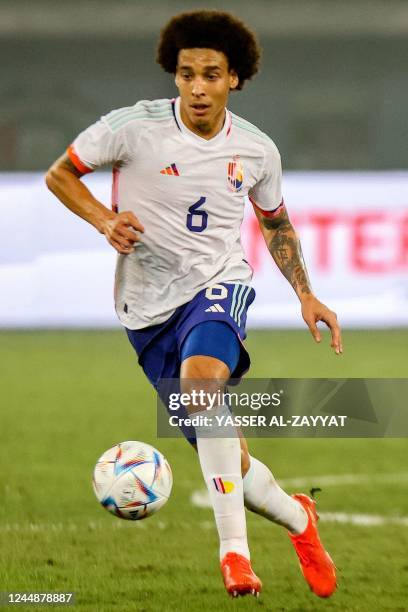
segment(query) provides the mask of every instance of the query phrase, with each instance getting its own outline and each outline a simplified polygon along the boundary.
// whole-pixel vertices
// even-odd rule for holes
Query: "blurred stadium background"
[[[231,109],[262,127],[276,142],[281,152],[285,174],[284,193],[289,210],[300,234],[316,292],[335,307],[345,326],[399,326],[408,324],[408,191],[406,102],[408,98],[406,73],[408,5],[398,0],[345,3],[310,1],[274,2],[257,0],[251,3],[227,2],[221,6],[236,12],[258,32],[264,50],[261,74],[241,92],[231,95]],[[78,133],[110,109],[133,104],[138,99],[172,96],[177,92],[171,78],[154,61],[158,31],[172,14],[196,6],[190,2],[76,2],[5,2],[0,2],[0,47],[3,60],[1,86],[0,147],[0,204],[2,208],[3,237],[0,247],[0,282],[3,287],[0,326],[117,326],[112,306],[112,274],[115,256],[102,237],[58,206],[43,184],[44,171]],[[253,215],[248,215],[242,233],[253,268],[258,299],[250,314],[250,326],[301,326],[289,287],[274,268],[256,230]],[[110,203],[110,177],[106,172],[87,179],[103,201]]]
[[[200,472],[182,440],[157,440],[155,428],[155,396],[139,370],[114,315],[112,293],[115,254],[95,231],[66,211],[44,188],[44,171],[82,129],[113,108],[130,105],[139,99],[175,96],[173,81],[153,61],[158,33],[168,18],[178,12],[202,7],[204,3],[175,1],[93,1],[0,0],[0,54],[2,61],[0,88],[0,379],[3,392],[1,418],[0,535],[4,548],[0,560],[0,590],[76,590],[78,608],[85,610],[156,610],[235,609],[237,602],[226,601],[218,575],[215,534],[208,508],[193,507],[194,494],[201,489]],[[243,91],[231,96],[230,108],[270,134],[283,155],[285,201],[301,237],[316,294],[336,309],[345,327],[345,355],[338,361],[326,346],[315,346],[303,328],[295,298],[269,261],[249,211],[243,225],[243,240],[253,268],[258,299],[250,318],[249,344],[255,377],[408,377],[408,233],[407,110],[408,4],[405,0],[338,2],[330,0],[254,0],[250,2],[206,2],[204,7],[231,10],[256,30],[263,46],[262,72]],[[315,601],[303,584],[283,533],[254,516],[247,518],[255,565],[267,585],[261,602],[244,601],[245,609],[286,610],[406,610],[408,601],[406,551],[408,532],[406,439],[383,440],[252,440],[251,448],[290,488],[325,485],[321,496],[322,532],[339,567],[341,589],[331,602]],[[141,439],[156,445],[167,455],[175,474],[173,498],[160,514],[141,525],[127,525],[103,514],[92,497],[90,474],[95,460],[105,449],[123,439]],[[110,176],[102,172],[86,179],[99,197],[109,205]]]

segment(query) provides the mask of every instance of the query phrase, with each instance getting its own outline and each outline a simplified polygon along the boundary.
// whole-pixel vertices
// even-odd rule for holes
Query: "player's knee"
[[[196,398],[195,402],[192,401],[190,406],[186,406],[189,412],[200,411],[208,409],[207,398],[215,398],[215,402],[211,402],[212,405],[219,405],[219,399],[222,395],[225,389],[225,385],[229,376],[229,370],[227,366],[219,360],[211,357],[203,356],[192,356],[183,361],[181,369],[181,393],[189,395],[192,399]]]
[[[221,382],[226,381],[230,375],[228,366],[225,363],[218,359],[210,356],[194,355],[184,360],[181,366],[181,378],[185,379],[206,380],[215,379]]]

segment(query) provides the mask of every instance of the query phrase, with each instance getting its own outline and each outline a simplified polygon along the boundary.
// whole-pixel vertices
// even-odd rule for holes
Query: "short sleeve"
[[[264,161],[259,181],[253,186],[249,192],[249,198],[261,211],[272,212],[276,210],[282,203],[282,175],[281,160],[279,152],[273,141],[268,138],[266,141]]]
[[[68,149],[68,154],[71,160],[78,170],[84,173],[91,172],[99,167],[108,164],[114,165],[125,162],[128,157],[127,150],[125,128],[113,131],[103,116],[101,119],[80,133]]]

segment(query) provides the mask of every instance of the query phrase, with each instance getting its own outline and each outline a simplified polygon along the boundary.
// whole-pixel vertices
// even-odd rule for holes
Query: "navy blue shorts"
[[[179,307],[168,320],[163,323],[138,330],[132,330],[126,329],[129,339],[137,354],[139,362],[152,385],[156,388],[161,378],[179,378],[181,359],[181,348],[186,337],[193,327],[205,321],[221,321],[228,324],[236,333],[240,341],[240,356],[236,368],[230,377],[238,379],[250,368],[250,358],[242,343],[246,336],[245,328],[248,308],[255,298],[255,290],[246,285],[231,283],[221,283],[200,291],[190,302]]]
[[[221,283],[200,291],[190,302],[179,307],[168,320],[163,323],[138,330],[126,329],[128,337],[138,356],[138,360],[151,384],[159,391],[162,400],[167,408],[168,402],[168,393],[176,391],[173,383],[170,391],[166,391],[166,386],[159,383],[163,379],[179,379],[181,362],[181,351],[183,343],[190,331],[199,324],[208,321],[220,321],[228,324],[235,332],[239,339],[240,353],[237,365],[230,377],[234,379],[240,379],[250,366],[250,358],[242,342],[246,337],[246,328],[247,310],[255,298],[255,290],[248,286],[236,283]],[[189,442],[195,443],[194,432],[188,431],[183,431]]]

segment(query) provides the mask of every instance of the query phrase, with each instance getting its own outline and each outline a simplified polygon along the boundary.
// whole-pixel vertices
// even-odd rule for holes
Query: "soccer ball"
[[[125,441],[107,450],[98,460],[95,467],[93,477],[93,486],[96,496],[103,507],[117,517],[130,520],[138,520],[146,518],[159,510],[167,501],[170,495],[172,487],[172,474],[170,466],[165,458],[157,449],[146,443],[135,441]]]

